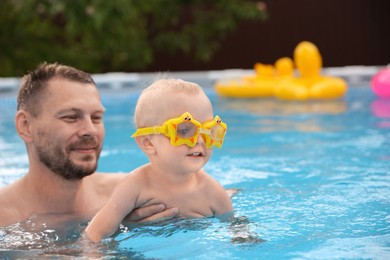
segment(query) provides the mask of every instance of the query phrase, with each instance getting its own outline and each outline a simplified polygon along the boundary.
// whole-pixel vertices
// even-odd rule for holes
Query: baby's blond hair
[[[134,121],[136,128],[138,128],[155,125],[157,119],[162,112],[166,104],[166,97],[170,95],[177,94],[181,94],[196,95],[203,92],[203,89],[198,85],[194,83],[185,81],[180,79],[166,78],[157,80],[148,87],[144,89],[139,97],[135,108]]]

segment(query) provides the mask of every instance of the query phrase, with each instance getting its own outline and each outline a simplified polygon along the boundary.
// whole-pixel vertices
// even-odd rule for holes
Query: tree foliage
[[[155,51],[173,53],[178,52],[189,55],[195,60],[206,62],[211,59],[213,55],[220,46],[220,42],[229,32],[233,31],[240,21],[265,18],[265,13],[258,2],[244,0],[132,0],[1,0],[0,5],[0,76],[19,76],[32,69],[41,61],[58,62],[74,66],[92,73],[98,73],[110,71],[144,71],[154,60]]]

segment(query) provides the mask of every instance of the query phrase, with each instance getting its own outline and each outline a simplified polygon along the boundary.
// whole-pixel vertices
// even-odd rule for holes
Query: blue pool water
[[[228,132],[224,146],[221,150],[216,149],[205,169],[226,188],[236,188],[241,190],[232,198],[237,220],[234,224],[222,223],[215,219],[185,220],[158,225],[129,228],[123,227],[120,233],[96,248],[89,250],[75,242],[83,226],[76,222],[58,230],[49,229],[35,233],[23,231],[23,227],[31,224],[34,220],[0,229],[0,256],[11,258],[33,256],[39,257],[88,256],[107,258],[126,257],[136,259],[348,259],[390,259],[390,100],[382,100],[374,96],[367,85],[361,86],[351,86],[346,97],[335,101],[285,102],[268,99],[238,100],[217,97],[210,85],[206,90],[214,106],[215,110],[228,125]],[[106,137],[99,168],[103,172],[127,172],[146,162],[146,158],[138,149],[130,136],[134,128],[130,120],[139,90],[119,92],[102,91],[103,101],[107,111],[105,119]],[[14,132],[13,119],[15,108],[14,97],[0,97],[0,188],[23,176],[27,168],[27,158],[24,145]]]

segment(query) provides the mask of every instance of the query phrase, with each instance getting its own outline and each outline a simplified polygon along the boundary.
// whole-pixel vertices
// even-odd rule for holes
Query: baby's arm
[[[87,236],[90,240],[94,242],[98,242],[102,239],[112,235],[117,229],[119,225],[129,212],[131,212],[135,207],[138,196],[139,186],[141,186],[141,183],[134,179],[134,174],[130,174],[124,178],[124,179],[115,189],[113,193],[108,201],[103,207],[95,216],[92,220],[87,227],[85,231]],[[134,185],[136,183],[139,185]]]
[[[226,191],[222,186],[222,185],[215,180],[211,176],[207,175],[209,180],[208,190],[210,194],[212,209],[214,213],[214,216],[225,216],[229,215],[230,216],[231,215],[226,213],[233,213],[233,206],[230,198]]]

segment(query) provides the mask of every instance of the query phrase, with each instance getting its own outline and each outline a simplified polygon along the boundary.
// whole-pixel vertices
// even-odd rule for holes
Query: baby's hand
[[[235,217],[232,221],[230,227],[230,229],[233,235],[231,242],[234,243],[238,244],[245,243],[256,243],[254,244],[266,242],[265,241],[265,240],[261,238],[255,233],[250,230],[250,226],[249,225],[250,223],[247,217],[243,216],[241,217]]]
[[[99,258],[103,256],[102,252],[102,246],[104,246],[100,243],[95,243],[90,240],[85,232],[86,231],[82,231],[79,238],[76,243],[77,247],[79,247],[82,253],[80,254],[89,258]]]
[[[237,193],[239,192],[239,189],[231,188],[225,190],[228,196],[231,198]]]
[[[85,230],[81,232],[80,237],[78,241],[79,243],[84,245],[87,246],[88,246],[96,244],[91,240],[89,239],[87,234]]]

